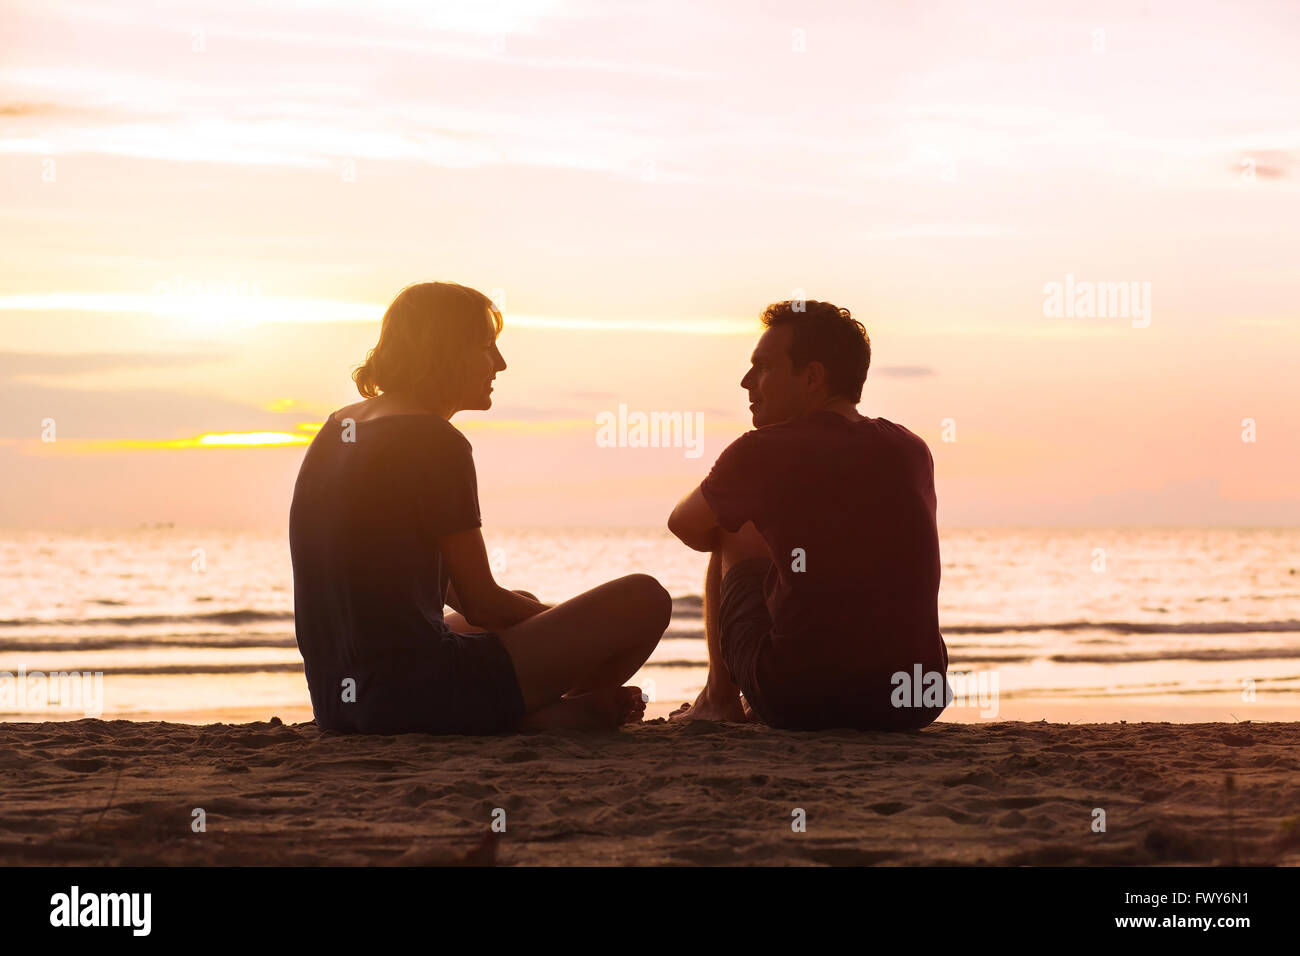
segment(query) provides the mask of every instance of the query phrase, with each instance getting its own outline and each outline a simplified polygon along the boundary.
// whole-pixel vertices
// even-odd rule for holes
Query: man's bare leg
[[[750,522],[734,533],[720,531],[716,548],[711,554],[705,581],[703,615],[709,663],[709,670],[705,686],[693,705],[686,705],[669,715],[672,721],[699,719],[741,722],[753,719],[742,704],[739,688],[732,679],[722,658],[720,644],[719,608],[722,579],[733,566],[747,559],[759,557],[771,558],[765,542]]]

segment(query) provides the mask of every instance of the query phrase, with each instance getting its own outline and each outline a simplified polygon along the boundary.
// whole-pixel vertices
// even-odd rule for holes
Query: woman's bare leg
[[[557,702],[540,707],[527,715],[520,729],[586,728],[615,726],[641,717],[645,711],[639,688],[625,688],[621,686],[644,664],[644,655],[638,650],[623,658],[610,661],[607,667],[599,668],[571,689]],[[483,633],[485,629],[469,623],[459,612],[446,611],[443,618],[450,630],[463,634]],[[536,601],[536,596],[527,591],[515,589],[516,593]]]
[[[667,627],[671,614],[671,597],[653,577],[636,573],[601,585],[497,633],[512,659],[529,716],[526,725],[613,726],[639,716],[645,709],[639,689],[621,687],[649,657]]]

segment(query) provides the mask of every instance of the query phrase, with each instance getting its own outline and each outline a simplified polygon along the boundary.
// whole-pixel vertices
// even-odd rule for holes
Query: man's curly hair
[[[805,367],[809,361],[819,361],[825,367],[828,390],[832,395],[860,402],[870,363],[870,341],[863,324],[852,317],[850,311],[827,302],[809,300],[787,301],[770,304],[763,312],[762,320],[765,327],[770,328],[780,325],[789,325],[793,332],[790,355],[794,369]]]

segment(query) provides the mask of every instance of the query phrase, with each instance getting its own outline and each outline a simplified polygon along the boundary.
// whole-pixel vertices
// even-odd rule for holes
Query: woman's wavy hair
[[[384,314],[378,343],[351,375],[361,396],[371,399],[384,392],[395,391],[440,401],[453,396],[460,387],[461,362],[468,351],[488,345],[503,328],[502,316],[490,298],[478,291],[455,283],[428,282],[409,285],[398,293]]]

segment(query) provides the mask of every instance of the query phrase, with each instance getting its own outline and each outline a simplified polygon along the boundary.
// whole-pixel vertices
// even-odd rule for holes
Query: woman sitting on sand
[[[448,421],[459,410],[491,408],[492,380],[507,367],[495,343],[503,320],[486,295],[456,284],[437,282],[409,286],[396,296],[383,318],[379,341],[352,376],[364,400],[332,413],[307,450],[297,481],[290,516],[290,542],[294,575],[296,632],[317,724],[324,730],[387,734],[407,732],[480,734],[561,727],[600,729],[640,720],[645,708],[639,688],[623,686],[646,660],[668,626],[671,598],[653,577],[637,573],[611,581],[551,608],[526,592],[505,590],[493,578],[483,540],[471,443]]]

